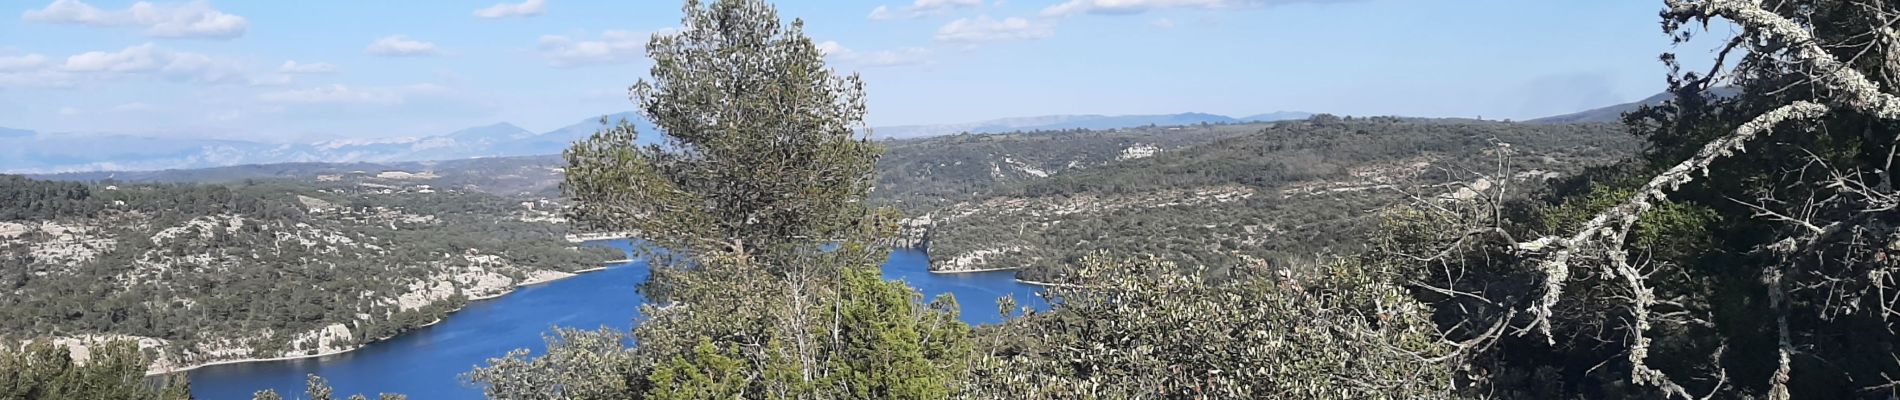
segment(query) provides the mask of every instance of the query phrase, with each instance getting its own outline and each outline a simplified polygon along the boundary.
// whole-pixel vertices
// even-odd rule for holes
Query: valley
[[[14,264],[3,283],[13,291],[0,306],[12,336],[54,335],[73,346],[104,338],[137,339],[158,356],[154,373],[234,361],[332,355],[433,323],[470,302],[504,295],[515,288],[570,276],[624,257],[576,249],[574,242],[613,238],[618,234],[568,231],[557,187],[563,162],[555,155],[428,162],[271,164],[191,170],[40,175],[51,182],[9,178],[5,185],[21,205],[0,214],[0,235]],[[1485,178],[1502,169],[1513,184],[1533,184],[1632,154],[1634,143],[1614,126],[1519,124],[1475,121],[1321,116],[1310,120],[944,136],[886,141],[873,200],[906,212],[897,245],[928,250],[931,273],[1012,271],[1019,281],[1062,286],[1070,267],[1093,254],[1145,254],[1216,275],[1247,264],[1296,265],[1319,256],[1356,252],[1378,209],[1411,196],[1469,198],[1493,185]]]
[[[0,400],[798,399],[1900,399],[1900,174],[1900,3],[1863,0],[1560,2],[1173,0],[932,0],[865,2],[500,0],[471,4],[406,3],[379,7],[313,2],[35,0],[1,5],[0,38]]]
[[[154,356],[154,374],[227,361],[305,357],[339,353],[434,322],[474,300],[499,296],[519,286],[563,278],[620,257],[614,253],[582,250],[562,239],[567,230],[545,211],[483,193],[436,189],[427,185],[323,184],[307,181],[269,181],[229,185],[66,183],[0,177],[0,196],[7,206],[0,213],[0,287],[8,295],[0,297],[0,336],[25,339],[51,336],[75,346],[100,339],[133,339]]]
[[[1062,283],[1065,270],[1087,256],[1102,253],[1147,255],[1221,275],[1229,268],[1261,262],[1276,266],[1307,264],[1316,259],[1363,252],[1369,230],[1377,227],[1380,210],[1418,198],[1471,200],[1473,196],[1497,197],[1505,185],[1542,186],[1545,181],[1581,172],[1585,167],[1620,162],[1636,152],[1638,144],[1618,126],[1602,124],[1548,125],[1474,121],[1383,118],[1373,117],[1233,126],[1245,134],[1200,132],[1202,143],[1174,146],[1146,157],[1126,157],[1142,146],[1088,150],[1083,139],[1068,162],[1085,168],[1048,167],[1059,172],[1031,179],[998,179],[967,197],[909,214],[907,235],[933,252],[933,270],[944,271],[1019,269],[1026,280]],[[998,157],[1035,159],[1036,153],[1017,153]],[[1185,136],[1199,133],[1191,129],[1167,134]]]

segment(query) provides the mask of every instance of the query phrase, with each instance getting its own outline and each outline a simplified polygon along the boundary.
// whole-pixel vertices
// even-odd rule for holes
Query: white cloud
[[[370,44],[366,49],[367,54],[382,56],[431,56],[441,54],[441,50],[433,43],[411,39],[403,35],[393,35],[381,38]]]
[[[79,72],[147,72],[155,70],[168,63],[167,53],[152,44],[148,43],[113,52],[101,51],[93,51],[69,56],[63,65],[63,70]]]
[[[288,74],[320,74],[333,73],[338,71],[338,67],[332,64],[319,62],[311,63],[300,63],[293,60],[287,60],[278,68],[278,72]]]
[[[1019,17],[1011,17],[998,20],[985,15],[972,18],[961,18],[950,22],[939,29],[935,36],[937,40],[957,42],[984,42],[1018,40],[1029,40],[1045,38],[1053,34],[1053,27],[1046,23],[1032,21]]]
[[[50,68],[41,68],[43,69],[12,72],[0,71],[0,88],[15,88],[20,87],[43,88],[68,88],[76,85],[77,81],[74,74]]]
[[[526,0],[520,3],[501,3],[474,11],[473,15],[482,18],[499,18],[515,16],[533,16],[542,14],[545,6],[545,0]]]
[[[74,86],[75,81],[73,74],[53,68],[47,62],[47,57],[39,54],[26,54],[15,56],[0,56],[0,88],[30,87],[39,88],[62,88]]]
[[[980,6],[983,0],[915,0],[911,8],[914,10],[932,10],[952,8],[973,7]]]
[[[79,84],[119,78],[142,77],[158,78],[177,82],[203,84],[231,84],[258,81],[237,61],[195,53],[170,50],[151,43],[147,43],[113,51],[90,51],[68,56],[62,61],[54,61],[45,56],[37,54],[0,57],[0,87],[68,88]]]
[[[1150,25],[1157,28],[1166,29],[1170,29],[1176,27],[1176,23],[1170,19],[1166,18],[1160,18],[1150,22]]]
[[[63,107],[58,110],[58,114],[62,116],[74,116],[79,114],[82,112],[78,109],[73,107]]]
[[[1259,7],[1295,3],[1318,3],[1356,1],[1354,0],[1070,0],[1048,7],[1041,11],[1042,16],[1064,16],[1076,14],[1136,14],[1158,9],[1179,8],[1221,9],[1234,8]]]
[[[863,52],[853,50],[833,41],[825,41],[817,45],[818,49],[830,59],[837,62],[877,67],[911,65],[928,63],[931,53],[928,49],[915,47],[890,50]]]
[[[419,84],[395,87],[356,87],[339,84],[333,84],[327,86],[262,93],[257,98],[265,102],[308,104],[365,104],[384,105],[401,104],[413,96],[445,93],[446,89],[440,86],[431,84]]]
[[[117,52],[93,51],[69,56],[61,67],[62,71],[82,73],[153,74],[172,80],[202,83],[227,83],[242,80],[245,76],[241,68],[231,61],[218,59],[202,54],[167,50],[150,43],[125,48]]]
[[[538,46],[551,66],[566,68],[589,65],[620,64],[644,59],[644,49],[649,36],[629,31],[609,30],[602,32],[597,40],[580,40],[560,35],[544,35],[539,40]]]
[[[917,18],[930,15],[939,15],[951,9],[976,7],[982,5],[982,0],[915,0],[911,5],[905,8],[900,12],[892,9],[888,6],[880,5],[872,10],[868,17],[873,20],[887,20],[909,18]]]
[[[888,6],[880,5],[875,8],[872,11],[868,16],[869,19],[876,20],[889,20],[898,18],[890,9]]]
[[[0,72],[16,72],[37,70],[45,63],[46,59],[43,55],[37,54],[27,54],[19,56],[0,56]]]
[[[144,34],[148,36],[170,38],[207,38],[228,39],[242,36],[248,28],[248,21],[243,17],[218,11],[203,0],[181,3],[159,4],[141,1],[135,3],[123,10],[102,10],[77,0],[56,0],[43,8],[22,13],[23,20],[35,22],[77,24],[105,27],[127,26],[144,28]]]

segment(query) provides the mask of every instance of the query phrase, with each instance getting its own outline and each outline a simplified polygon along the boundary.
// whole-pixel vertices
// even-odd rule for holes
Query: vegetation
[[[576,251],[560,238],[564,227],[520,220],[521,206],[486,194],[336,186],[271,181],[234,185],[110,185],[50,182],[3,176],[0,187],[0,245],[0,336],[35,337],[110,334],[157,338],[169,342],[160,357],[173,367],[223,358],[313,354],[380,339],[428,323],[461,306],[469,296],[503,290],[538,270],[570,271],[592,267],[607,255]],[[346,329],[325,338],[307,334],[338,323]],[[454,290],[430,290],[437,284],[450,285]]]
[[[1290,279],[1275,276],[1265,264],[1255,264],[1218,283],[1192,275],[1154,274],[1177,269],[1164,261],[1097,256],[1084,259],[1074,279],[1085,284],[1049,288],[1053,309],[1046,313],[1032,313],[979,331],[980,358],[964,398],[1440,398],[1450,396],[1454,372],[1449,364],[1428,360],[1446,356],[1452,349],[1438,340],[1427,309],[1391,280],[1390,271],[1340,260],[1310,278]]]
[[[643,81],[632,90],[643,111],[665,134],[666,145],[636,146],[634,127],[625,123],[578,143],[566,153],[569,164],[563,189],[575,203],[570,213],[578,224],[601,230],[638,232],[650,245],[652,276],[643,289],[652,302],[632,335],[638,347],[622,349],[611,333],[562,333],[544,357],[529,359],[520,351],[469,374],[493,398],[943,398],[956,390],[970,350],[968,327],[956,319],[955,301],[945,298],[925,305],[912,287],[880,280],[876,267],[887,255],[883,243],[894,233],[895,212],[866,205],[880,146],[857,134],[864,112],[862,85],[856,76],[835,76],[798,21],[782,26],[774,8],[758,0],[689,2],[680,32],[656,35],[646,48],[655,62],[651,82]]]
[[[306,375],[306,396],[302,399],[313,400],[336,400],[337,398],[333,390],[324,379],[315,375]],[[254,393],[253,400],[282,400],[283,398],[273,390],[265,390]],[[378,396],[378,400],[407,400],[406,395],[387,393],[383,393]],[[366,396],[359,394],[347,396],[346,400],[368,400]]]
[[[1176,127],[1144,127],[1110,130],[1037,131],[995,134],[966,134],[882,142],[889,149],[878,163],[878,190],[871,195],[874,200],[890,204],[909,214],[920,214],[980,195],[998,186],[1028,181],[1069,172],[1101,167],[1126,159],[1149,156],[1151,152],[1167,152],[1253,132],[1270,124],[1204,125]]]
[[[559,166],[561,161],[558,155],[515,157],[492,157],[424,162],[285,163],[235,166],[182,170],[77,172],[35,175],[27,176],[34,179],[76,182],[96,182],[112,185],[139,184],[204,184],[227,185],[266,180],[288,180],[400,186],[424,184],[439,188],[478,192],[513,198],[541,198],[558,197]]]
[[[1776,3],[1671,0],[1663,14],[1664,28],[1681,42],[1702,35],[1713,20],[1734,24],[1741,33],[1729,40],[1710,71],[1671,73],[1672,101],[1625,114],[1625,123],[1648,144],[1638,161],[1593,171],[1556,184],[1527,201],[1457,209],[1418,207],[1398,220],[1386,250],[1408,262],[1414,286],[1473,369],[1472,391],[1513,397],[1888,398],[1899,395],[1900,361],[1893,356],[1896,299],[1892,294],[1895,244],[1892,165],[1897,112],[1890,21],[1900,8],[1880,2],[1819,0]],[[1675,70],[1674,54],[1663,58]],[[1731,51],[1741,60],[1727,64]]]
[[[1622,128],[1644,143],[1640,152],[1608,125],[1550,125],[1320,116],[1244,134],[1208,133],[1154,157],[1119,159],[1034,179],[997,173],[1002,168],[1102,158],[1140,141],[1105,133],[1042,133],[1086,137],[1088,150],[1020,160],[973,136],[907,143],[948,152],[944,159],[885,160],[902,173],[873,175],[882,148],[855,133],[864,114],[861,83],[830,71],[798,21],[783,26],[773,8],[758,0],[688,1],[682,29],[652,39],[653,81],[634,86],[639,105],[666,135],[665,145],[637,146],[631,124],[604,131],[570,149],[563,188],[577,223],[594,230],[633,231],[650,240],[654,271],[641,323],[630,332],[558,330],[544,355],[514,351],[466,375],[494,398],[907,398],[1875,398],[1900,396],[1894,284],[1900,203],[1892,171],[1900,111],[1892,25],[1900,6],[1854,0],[1664,2],[1663,26],[1680,41],[1723,19],[1741,29],[1710,73],[1671,73],[1672,101],[1627,113]],[[1021,310],[1003,301],[1004,324],[972,328],[960,322],[955,298],[925,299],[901,282],[881,281],[875,268],[898,227],[892,204],[927,210],[928,197],[975,195],[930,214],[932,251],[968,255],[986,251],[1055,267],[1047,311]],[[115,218],[134,213],[244,213],[312,221],[249,188],[151,187],[169,201],[100,193],[100,187],[15,180],[0,195],[16,202],[6,219]],[[107,346],[103,360],[80,365],[63,360],[67,352],[37,344],[0,357],[1,395],[175,399],[181,384],[156,388],[132,384],[137,349]],[[872,186],[933,179],[915,196],[873,193]],[[88,318],[8,317],[34,328]],[[15,292],[50,277],[14,273]],[[332,398],[322,381],[312,376],[309,397]],[[41,254],[32,243],[10,243],[11,254]],[[31,262],[7,270],[45,271]],[[1295,250],[1336,256],[1293,257]]]
[[[1252,132],[1156,155],[989,188],[980,198],[931,211],[926,245],[933,255],[933,267],[944,270],[1003,268],[1021,268],[1022,279],[1060,283],[1084,257],[1103,251],[1149,255],[1218,275],[1232,267],[1263,259],[1277,266],[1312,265],[1316,254],[1354,254],[1362,251],[1379,222],[1371,212],[1416,196],[1436,197],[1464,188],[1499,186],[1537,185],[1550,176],[1580,172],[1583,166],[1611,162],[1635,151],[1636,142],[1614,125],[1534,125],[1475,121],[1384,118],[1334,118],[1323,116],[1307,121],[1278,123]],[[1478,182],[1474,171],[1514,171],[1513,175]],[[991,252],[981,264],[959,265],[959,258]]]
[[[0,399],[19,400],[80,400],[103,399],[148,400],[192,400],[189,383],[182,374],[169,375],[156,382],[144,376],[149,363],[136,343],[123,341],[103,343],[91,347],[85,359],[77,361],[67,347],[44,341],[34,341],[18,347],[11,345],[0,346]]]

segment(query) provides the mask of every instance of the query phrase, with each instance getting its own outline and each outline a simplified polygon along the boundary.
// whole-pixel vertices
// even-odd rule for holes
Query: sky
[[[1059,114],[1149,114],[1201,112],[1240,116],[1277,111],[1436,117],[1533,118],[1641,99],[1663,90],[1665,70],[1657,55],[1674,50],[1690,61],[1712,58],[1713,37],[1676,48],[1659,26],[1660,0],[829,0],[776,2],[782,19],[800,18],[836,70],[860,73],[866,82],[872,126],[968,122],[994,118]],[[17,0],[0,3],[0,127],[67,133],[101,133],[284,142],[332,139],[425,136],[505,121],[539,133],[604,114],[633,110],[625,92],[650,66],[642,47],[652,34],[679,26],[681,2],[669,0],[351,1],[200,1]]]

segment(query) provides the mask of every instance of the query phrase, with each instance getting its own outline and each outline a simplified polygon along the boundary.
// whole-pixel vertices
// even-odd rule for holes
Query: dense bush
[[[965,398],[1447,398],[1453,394],[1454,363],[1448,360],[1451,347],[1440,341],[1426,307],[1410,298],[1385,270],[1340,259],[1318,273],[1300,278],[1275,274],[1258,264],[1216,283],[1196,276],[1164,273],[1178,268],[1152,258],[1132,259],[1097,256],[1082,261],[1072,286],[1050,287],[1051,311],[1031,314],[980,331],[979,367],[973,372]]]

